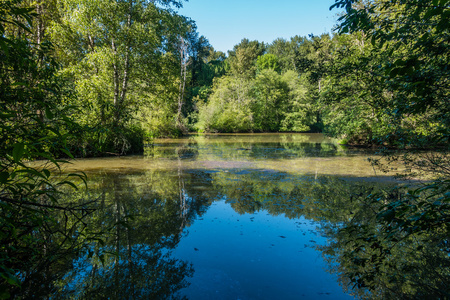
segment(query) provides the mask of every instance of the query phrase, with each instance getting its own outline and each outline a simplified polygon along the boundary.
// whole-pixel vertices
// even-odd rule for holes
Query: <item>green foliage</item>
[[[279,131],[281,123],[283,119],[287,104],[289,90],[288,89],[288,85],[283,81],[281,76],[272,69],[262,70],[255,78],[253,88],[253,101],[252,105],[254,130],[265,132],[272,132]]]
[[[198,131],[215,132],[266,132],[289,131],[307,131],[315,122],[315,115],[313,106],[309,102],[305,85],[295,72],[290,71],[282,76],[270,68],[262,71],[253,79],[247,80],[233,76],[225,76],[216,80],[207,104],[200,100],[197,105],[199,111],[197,127]]]
[[[218,79],[215,83],[213,92],[207,104],[200,101],[197,104],[199,112],[199,120],[197,127],[200,131],[217,132],[247,132],[252,130],[253,118],[251,110],[251,88],[249,83],[235,77],[225,76]]]
[[[279,64],[279,60],[277,56],[272,54],[266,54],[262,55],[257,58],[256,66],[257,64],[257,69],[260,73],[263,70],[270,69],[278,73],[279,73],[281,69]]]
[[[284,119],[282,120],[280,130],[283,131],[291,131],[300,132],[309,131],[316,123],[317,112],[314,107],[313,102],[308,92],[308,88],[307,79],[304,77],[299,77],[295,71],[288,71],[282,76],[282,80],[288,85],[288,99],[286,102],[286,107],[284,111]]]
[[[339,36],[334,38],[334,54],[333,59],[329,64],[327,76],[322,83],[322,89],[320,95],[320,99],[323,105],[324,115],[324,130],[329,134],[335,136],[345,136],[350,142],[363,143],[370,143],[373,138],[373,133],[377,127],[387,126],[383,121],[382,116],[376,108],[377,103],[385,103],[390,95],[383,90],[384,79],[371,64],[377,64],[379,58],[374,55],[367,57],[370,52],[372,46],[364,44],[364,37],[355,35],[349,35],[347,36]],[[381,76],[367,76],[368,71]]]
[[[289,70],[295,71],[301,74],[307,72],[310,68],[310,67],[314,62],[312,55],[313,55],[313,46],[312,48],[313,41],[305,37],[295,36],[288,41],[283,39],[277,39],[272,42],[268,47],[267,52],[277,56],[279,61],[282,72],[285,72]]]
[[[32,8],[24,6],[20,1],[1,1],[0,8],[2,15],[0,22],[0,35],[1,39],[0,62],[0,146],[0,298],[4,299],[17,296],[24,298],[39,297],[41,293],[46,294],[53,288],[51,284],[44,286],[40,284],[42,278],[50,275],[50,268],[54,277],[60,276],[60,269],[70,255],[81,248],[81,242],[87,237],[83,218],[91,212],[87,203],[60,203],[63,188],[78,189],[72,179],[86,180],[84,174],[53,175],[58,174],[64,161],[57,157],[73,157],[69,151],[67,143],[72,137],[71,129],[79,128],[70,116],[75,111],[73,107],[65,106],[60,101],[63,94],[62,83],[56,74],[57,65],[51,55],[52,45],[46,42],[34,43],[31,25],[34,16]],[[39,162],[31,162],[37,159],[44,159]]]
[[[232,51],[229,51],[229,56],[228,60],[230,65],[230,71],[234,76],[241,77],[247,79],[253,78],[256,73],[256,62],[259,56],[263,55],[265,53],[266,47],[264,44],[257,41],[249,41],[248,39],[244,39],[237,45],[235,45]]]
[[[247,83],[251,92],[248,103],[251,107],[245,119],[246,125],[241,127],[238,131],[244,130],[254,132],[299,131],[320,131],[322,127],[322,107],[318,105],[318,91],[322,88],[326,67],[329,62],[331,53],[331,42],[328,35],[310,39],[295,37],[288,42],[280,39],[276,40],[267,47],[256,41],[243,40],[229,52],[229,57],[224,61],[230,65],[228,75],[237,78],[241,78],[243,83]],[[213,123],[215,116],[219,117],[220,113],[212,114],[199,113],[196,119],[202,131],[209,130],[205,124]],[[205,96],[200,97],[206,104],[200,104],[203,110],[207,107],[215,107],[215,111],[221,111],[216,102],[212,103],[208,93],[214,95],[218,85],[205,92]],[[228,132],[225,127],[218,129],[217,126],[214,130]],[[226,119],[232,119],[230,110],[226,114]],[[242,114],[242,110],[236,110],[236,114]],[[241,120],[242,116],[234,119]],[[236,129],[240,126],[232,126]],[[268,53],[264,54],[267,48]]]
[[[188,126],[191,125],[191,130],[196,130],[193,125],[197,122],[198,116],[198,110],[195,105],[199,101],[206,102],[211,93],[214,79],[225,75],[227,71],[227,65],[224,53],[215,51],[206,39],[202,36],[199,38],[197,34],[191,34],[190,39],[190,48],[191,48],[189,60],[188,69],[190,72],[190,78],[188,81],[188,94],[184,108],[184,115],[188,117]]]
[[[336,105],[336,111],[343,111],[340,116],[329,108],[328,125],[336,136],[345,136],[351,141],[361,143],[371,143],[409,150],[409,152],[385,152],[388,162],[402,162],[409,171],[409,177],[431,179],[426,184],[392,189],[383,193],[376,193],[367,198],[368,204],[374,212],[369,216],[362,212],[337,230],[338,244],[344,242],[346,246],[340,252],[330,251],[340,264],[336,271],[342,273],[344,285],[361,288],[360,297],[423,299],[428,298],[444,299],[449,297],[448,285],[449,251],[449,215],[448,128],[449,113],[448,98],[449,93],[448,76],[448,1],[380,1],[363,2],[347,1],[336,1],[335,7],[345,7],[346,13],[340,19],[340,29],[342,33],[350,33],[339,37],[341,47],[337,49],[338,59],[334,61],[321,97],[324,103]],[[415,149],[432,148],[441,150],[432,153],[414,152]],[[374,165],[383,168],[390,167],[374,159]],[[387,276],[394,269],[396,274]]]
[[[341,274],[341,282],[350,293],[363,299],[385,298],[432,299],[446,298],[449,294],[449,275],[448,271],[450,266],[448,245],[449,229],[449,198],[442,193],[446,189],[437,188],[432,184],[419,189],[406,189],[400,188],[377,192],[365,197],[360,198],[363,204],[360,210],[354,210],[352,218],[343,221],[343,226],[330,226],[330,233],[334,238],[334,242],[328,246],[323,248],[325,254],[335,267],[334,271]],[[448,187],[448,182],[443,184]]]
[[[104,155],[110,152],[120,154],[142,152],[142,141],[145,135],[165,134],[165,130],[158,130],[160,126],[179,127],[175,118],[178,112],[177,102],[182,92],[178,89],[181,79],[179,74],[182,67],[179,48],[181,37],[186,37],[193,28],[192,22],[176,14],[170,9],[171,5],[179,6],[180,1],[125,1],[105,0],[89,1],[69,0],[60,2],[60,21],[54,23],[51,29],[52,39],[59,45],[58,58],[63,64],[64,68],[61,73],[66,78],[74,92],[73,97],[66,100],[81,107],[80,113],[77,117],[82,125],[94,129],[83,134],[75,144],[83,146],[77,154],[86,155]],[[149,120],[143,118],[161,97],[166,102],[164,113],[149,116]],[[167,123],[166,118],[171,118],[171,122]]]
[[[388,120],[390,128],[379,132],[372,140],[376,143],[398,144],[396,146],[405,147],[411,145],[422,147],[446,136],[442,130],[448,127],[448,102],[449,86],[447,81],[448,75],[448,31],[448,1],[432,4],[428,1],[374,1],[352,5],[353,1],[337,1],[334,6],[345,7],[347,13],[340,18],[340,27],[342,32],[352,32],[361,31],[359,38],[362,43],[362,60],[352,69],[363,70],[372,76],[359,76],[357,80],[363,80],[369,83],[370,77],[380,81],[371,92],[379,95],[363,95],[367,99],[372,100],[376,114],[381,114]],[[346,66],[351,66],[347,61]]]

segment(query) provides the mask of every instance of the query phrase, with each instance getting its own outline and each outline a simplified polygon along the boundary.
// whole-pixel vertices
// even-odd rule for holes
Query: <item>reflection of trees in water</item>
[[[285,214],[288,218],[304,217],[320,222],[320,229],[329,239],[328,245],[319,247],[330,266],[330,270],[339,275],[339,279],[343,287],[356,296],[369,299],[445,299],[449,297],[450,277],[450,246],[448,224],[432,224],[414,223],[414,216],[408,219],[411,223],[406,223],[407,218],[399,216],[405,208],[397,208],[397,220],[387,216],[383,218],[376,214],[383,203],[378,203],[373,195],[383,192],[383,186],[379,184],[349,181],[331,177],[301,177],[275,173],[270,176],[259,171],[249,174],[243,174],[236,172],[217,174],[214,179],[215,184],[219,185],[221,192],[236,211],[242,214],[264,209],[273,215]],[[399,191],[396,195],[391,195],[387,198],[400,200],[406,196]],[[420,225],[431,229],[425,233],[415,234]],[[424,200],[415,199],[408,205],[420,205]],[[396,228],[393,227],[393,219],[396,223]],[[414,233],[408,235],[408,230]]]
[[[166,144],[161,145],[159,144],[149,146],[145,148],[144,155],[147,157],[157,158],[180,159],[196,159],[199,154],[198,145],[194,141],[190,140],[186,140],[182,143]]]
[[[361,209],[354,212],[354,216],[338,225],[328,222],[325,233],[332,237],[332,243],[322,249],[334,272],[341,274],[340,279],[343,286],[348,289],[354,289],[353,294],[362,298],[379,299],[448,299],[450,295],[450,265],[449,228],[448,224],[433,224],[430,216],[430,222],[422,223],[418,217],[402,215],[404,213],[408,214],[409,210],[404,207],[393,208],[393,210],[379,210],[386,203],[378,203],[375,197],[362,197],[358,200],[363,204]],[[388,199],[393,199],[394,206],[405,199],[411,197],[403,190],[389,191]],[[427,199],[414,199],[409,205],[427,202]]]
[[[82,237],[81,233],[86,227],[85,220],[92,211],[91,206],[92,202],[86,202],[83,198],[74,197],[73,201],[68,202],[60,201],[58,193],[55,192],[52,199],[47,198],[51,191],[36,198],[36,202],[30,198],[24,197],[24,201],[14,209],[1,199],[0,229],[1,243],[0,259],[2,263],[0,270],[0,299],[41,299],[56,291],[55,282],[64,276],[67,269],[71,267],[71,259],[74,253],[81,249],[86,239],[94,237],[95,233],[85,233]]]
[[[185,176],[180,172],[148,172],[137,174],[124,175],[118,174],[104,174],[100,176],[91,176],[91,193],[101,195],[100,208],[89,221],[92,228],[101,228],[109,233],[103,241],[89,245],[88,249],[75,261],[75,268],[68,273],[60,285],[63,292],[59,297],[64,298],[69,296],[77,298],[92,299],[106,298],[117,299],[176,299],[178,290],[188,285],[186,278],[192,276],[193,268],[189,263],[171,257],[171,252],[178,244],[185,228],[200,214],[206,210],[203,201],[209,199],[194,191],[190,196],[185,190],[185,181],[197,176]]]
[[[228,135],[221,138],[210,139],[210,136],[196,136],[189,139],[177,140],[171,144],[163,141],[146,148],[145,155],[154,158],[177,159],[226,160],[259,159],[263,158],[280,159],[286,159],[298,157],[324,157],[340,155],[339,148],[328,139],[319,138],[306,135],[289,135],[280,135],[256,137],[250,138],[247,136],[243,138],[239,136]]]
[[[177,299],[176,294],[178,290],[187,286],[186,277],[192,276],[193,272],[192,266],[185,262],[171,258],[167,248],[158,244],[150,245],[132,245],[127,241],[119,250],[111,249],[119,259],[111,256],[102,263],[90,260],[87,255],[79,258],[75,263],[74,269],[68,273],[65,279],[65,286],[62,293],[59,297],[64,298],[68,297],[82,299]],[[102,251],[108,251],[108,248],[103,248]]]
[[[60,284],[59,297],[92,298],[175,298],[178,290],[187,285],[186,278],[193,275],[193,269],[187,262],[174,259],[171,254],[183,235],[183,230],[207,210],[213,201],[224,198],[239,214],[252,213],[263,209],[274,215],[284,215],[289,218],[303,217],[319,222],[321,231],[329,238],[329,244],[319,248],[329,262],[331,270],[339,275],[341,284],[355,295],[365,298],[425,298],[429,295],[440,295],[443,299],[448,289],[448,236],[445,228],[422,235],[401,236],[385,239],[388,229],[374,214],[379,203],[367,201],[368,194],[375,194],[383,189],[374,184],[321,176],[298,176],[267,170],[229,170],[225,172],[212,172],[201,170],[183,170],[180,163],[178,171],[150,171],[133,174],[104,174],[100,176],[91,176],[92,197],[102,196],[98,204],[103,207],[90,218],[91,229],[113,229],[111,235],[102,243],[89,244],[89,248],[74,261],[75,267]]]
[[[340,222],[352,216],[353,211],[358,210],[361,203],[353,200],[374,190],[374,185],[369,183],[359,183],[349,182],[338,178],[321,176],[317,177],[311,176],[296,176],[283,173],[255,170],[244,175],[239,172],[217,173],[214,177],[215,188],[220,191],[235,210],[240,213],[253,213],[261,209],[265,209],[272,215],[284,215],[289,218],[297,218],[301,216],[318,221],[327,220],[331,222]],[[339,214],[335,212],[339,207]]]

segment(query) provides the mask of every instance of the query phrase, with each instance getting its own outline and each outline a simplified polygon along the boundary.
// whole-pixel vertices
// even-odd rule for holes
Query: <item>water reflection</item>
[[[205,157],[215,156],[221,159],[286,159],[300,157],[326,157],[344,154],[343,149],[329,139],[319,134],[266,134],[260,135],[232,134],[222,134],[218,135],[194,135],[187,139],[159,140],[155,140],[154,144],[146,149],[146,155],[152,157],[160,157],[176,159],[178,158],[187,159],[197,159],[198,156]]]
[[[177,291],[187,285],[186,277],[192,276],[193,268],[188,262],[173,258],[170,254],[180,241],[184,229],[204,207],[201,201],[194,204],[182,188],[178,188],[184,179],[176,176],[156,173],[120,174],[105,173],[90,176],[90,197],[100,197],[96,214],[85,221],[95,230],[101,229],[105,234],[101,241],[89,244],[85,252],[74,260],[74,268],[70,270],[59,284],[62,292],[54,298],[99,299],[178,299]]]
[[[80,160],[66,167],[68,171],[100,171],[106,168],[110,171],[125,172],[132,170],[177,170],[181,167],[185,170],[191,169],[216,170],[220,171],[224,169],[262,169],[288,173],[340,176],[367,177],[377,176],[380,180],[396,173],[375,173],[368,160],[369,157],[378,157],[373,151],[361,150],[347,150],[319,134],[260,134],[256,135],[244,134],[223,134],[219,135],[208,135],[192,136],[181,139],[165,139],[155,140],[153,144],[145,148],[144,156],[116,157],[111,158]]]
[[[337,223],[326,220],[322,221],[322,230],[330,239],[329,243],[318,247],[322,252],[331,267],[330,271],[340,275],[339,279],[341,286],[351,294],[362,299],[448,299],[450,295],[450,237],[447,224],[443,223],[429,227],[418,234],[408,234],[408,230],[400,232],[392,228],[390,224],[380,220],[380,214],[376,214],[382,204],[364,197],[358,197],[356,200],[359,206],[352,209],[352,216]],[[391,190],[390,193],[399,193],[394,197],[401,199],[400,191]],[[414,230],[422,225],[413,222]],[[402,215],[397,217],[400,224]],[[412,201],[408,205],[415,205]],[[339,216],[341,211],[336,211]],[[404,223],[400,225],[406,227]]]
[[[264,136],[224,135],[219,137],[203,136],[179,140],[157,141],[144,157],[111,158],[76,162],[71,168],[86,170],[89,176],[89,199],[98,198],[98,210],[86,220],[90,230],[104,232],[102,240],[88,242],[85,249],[72,259],[73,265],[55,285],[58,291],[52,298],[91,299],[101,298],[122,299],[212,299],[330,299],[351,299],[338,284],[338,280],[350,292],[366,296],[363,285],[360,292],[351,290],[346,271],[359,266],[351,259],[357,245],[351,244],[353,232],[346,236],[339,232],[340,226],[349,222],[374,218],[370,205],[365,200],[368,195],[390,184],[390,177],[368,177],[372,172],[363,153],[343,151],[330,141],[316,135],[270,135]],[[327,266],[321,257],[322,251],[340,278],[326,273]],[[390,274],[387,269],[384,279],[399,273]],[[334,172],[334,176],[325,175]]]
[[[180,165],[179,170],[161,171],[154,170],[127,173],[105,172],[90,175],[90,197],[100,197],[99,210],[88,221],[93,228],[109,231],[110,235],[101,243],[91,244],[87,250],[74,260],[74,266],[59,284],[61,292],[54,298],[68,298],[89,299],[93,298],[132,299],[146,298],[159,299],[175,299],[189,296],[193,299],[207,299],[205,293],[220,299],[239,297],[243,299],[274,299],[283,291],[283,299],[297,299],[298,293],[319,299],[332,294],[335,299],[346,299],[334,278],[325,274],[317,252],[313,249],[319,241],[322,245],[326,241],[317,235],[317,222],[323,220],[338,222],[348,217],[358,204],[350,201],[352,195],[365,189],[368,184],[348,182],[334,177],[297,175],[267,170],[243,169],[213,170],[193,169],[183,170]],[[259,267],[267,270],[269,277],[249,280],[248,277],[256,276],[248,266],[246,275],[245,262],[259,259],[266,262]],[[205,224],[206,214],[217,201],[224,201],[219,214]],[[243,263],[233,269],[209,267],[215,263],[233,265],[237,259],[243,259]],[[306,282],[312,279],[307,290],[301,285],[287,285],[286,282],[294,282],[299,278]],[[207,234],[212,230],[218,230],[211,223],[218,223],[231,220],[213,236]],[[258,228],[267,228],[254,234],[248,230],[250,222],[260,223]],[[247,217],[248,224],[231,234],[236,227],[245,224],[241,218],[232,219],[235,214]],[[274,281],[278,283],[270,288],[264,288],[269,282],[254,283],[254,280]],[[200,254],[204,263],[195,262],[192,266],[193,255]],[[277,251],[285,251],[284,258],[274,255],[273,248]],[[299,264],[288,267],[285,262],[286,258]],[[297,271],[306,267],[307,279]],[[264,243],[264,249],[254,249],[258,243]],[[221,296],[212,294],[218,289],[222,287]],[[233,294],[231,286],[242,286]],[[236,239],[241,238],[245,231],[245,238],[235,245]],[[320,263],[314,264],[306,263],[312,258]],[[264,227],[269,224],[278,224],[276,228]],[[223,249],[240,257],[222,253]],[[200,237],[191,231],[205,232]],[[340,208],[340,214],[336,215],[336,206]],[[212,246],[216,251],[205,251]],[[305,225],[307,220],[316,222]],[[203,224],[200,229],[195,223]],[[281,238],[285,243],[280,245]],[[273,229],[272,235],[267,235]]]

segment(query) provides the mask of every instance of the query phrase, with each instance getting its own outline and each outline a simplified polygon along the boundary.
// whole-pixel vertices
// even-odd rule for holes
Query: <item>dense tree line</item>
[[[65,146],[76,156],[96,156],[142,152],[144,140],[157,136],[178,136],[187,132],[190,114],[193,110],[193,97],[205,95],[214,77],[224,72],[223,62],[225,55],[214,50],[205,37],[198,35],[194,21],[176,13],[183,1],[104,0],[94,1],[73,0],[37,1],[14,0],[3,3],[2,35],[3,41],[19,40],[28,44],[28,49],[45,51],[52,69],[46,68],[47,74],[32,74],[34,80],[48,76],[59,90],[54,89],[44,97],[56,99],[60,107],[76,108],[66,115],[77,123],[62,126],[63,131],[73,133]],[[21,82],[18,78],[14,79],[5,71],[1,84],[13,86]],[[8,55],[6,46],[11,45],[5,42],[2,48],[6,64],[16,64],[14,54]],[[20,66],[24,73],[27,66]],[[25,19],[23,10],[29,13]],[[36,61],[45,56],[30,59]],[[14,15],[17,10],[20,15]]]
[[[448,53],[445,30],[433,30],[431,25],[417,31],[432,32],[420,37],[427,40],[418,41],[401,37],[401,43],[391,38],[384,38],[383,45],[372,42],[373,36],[364,30],[332,36],[324,35],[317,37],[293,37],[290,41],[278,39],[268,45],[245,39],[230,52],[226,62],[229,67],[226,75],[215,80],[208,101],[197,101],[198,122],[195,126],[199,131],[222,132],[303,131],[321,131],[351,143],[385,145],[404,147],[406,141],[414,141],[423,145],[440,141],[446,143],[448,136],[444,131],[448,126],[448,73],[445,68],[448,64]],[[405,17],[409,11],[404,11]]]
[[[305,38],[296,37],[288,41],[280,39],[269,45],[256,41],[251,41],[244,39],[230,51],[228,57],[225,61],[226,69],[225,75],[215,80],[208,99],[197,99],[198,121],[193,127],[199,131],[214,132],[267,132],[290,131],[321,131],[318,109],[314,106],[315,98],[311,91],[314,84],[309,66],[307,60],[316,53],[312,46],[313,41]]]
[[[439,2],[428,10],[417,9],[407,2],[391,3],[372,1],[368,4],[353,3],[352,8],[362,24],[347,26],[340,34],[303,37],[295,36],[289,40],[277,39],[270,44],[244,39],[226,55],[213,49],[206,38],[198,34],[193,21],[176,13],[174,9],[181,6],[181,1],[56,0],[52,1],[5,1],[23,9],[32,9],[31,19],[19,26],[4,19],[4,36],[15,36],[46,50],[53,63],[52,79],[58,86],[59,107],[77,107],[69,115],[78,124],[64,125],[66,132],[76,133],[67,142],[67,146],[76,156],[87,156],[141,152],[143,141],[156,136],[179,136],[189,131],[212,132],[300,132],[305,131],[324,132],[348,143],[387,145],[404,148],[409,141],[426,145],[448,142],[448,70],[448,42],[446,5]],[[2,83],[14,85],[20,82],[5,78]],[[365,14],[360,13],[365,4],[370,6]],[[362,20],[368,21],[364,28],[354,27],[363,24]]]
[[[436,20],[447,16],[438,9],[427,16],[430,22],[402,28],[410,33],[397,36],[389,28],[383,36],[375,35],[370,27],[341,34],[277,39],[270,44],[244,39],[226,55],[213,49],[206,38],[198,34],[193,21],[176,13],[173,9],[181,5],[180,1],[61,1],[38,2],[15,1],[20,8],[33,7],[34,24],[29,32],[19,26],[6,26],[5,33],[25,37],[29,41],[49,48],[48,52],[55,64],[54,78],[58,78],[59,93],[62,106],[78,108],[69,115],[78,123],[66,127],[67,132],[77,133],[68,141],[68,147],[76,156],[87,156],[141,152],[143,141],[156,136],[179,136],[189,131],[212,132],[324,132],[348,143],[405,147],[405,141],[413,140],[424,145],[447,142],[448,136],[444,131],[448,126],[448,84],[446,67],[448,63],[447,34],[444,22]],[[404,19],[417,18],[420,13],[408,9],[408,4],[377,5],[374,1],[372,9],[374,17],[378,10],[383,11],[379,21],[386,28],[400,16]],[[375,43],[378,37],[383,39],[381,43]],[[389,11],[398,8],[395,15]]]

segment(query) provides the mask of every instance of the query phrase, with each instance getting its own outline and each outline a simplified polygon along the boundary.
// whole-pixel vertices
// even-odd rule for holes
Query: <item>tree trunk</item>
[[[128,264],[128,276],[130,291],[130,295],[129,295],[131,299],[136,299],[135,287],[134,272],[133,252],[132,245],[132,238],[131,236],[130,229],[128,226],[124,229],[126,230],[127,240],[127,244]],[[124,211],[125,215],[128,215],[125,205],[124,206]]]
[[[44,28],[43,23],[43,8],[42,4],[38,2],[36,5],[36,9],[37,19],[36,17],[37,22],[36,27],[37,30],[36,35],[36,41],[39,46],[41,44],[44,32],[43,33]]]
[[[186,80],[187,66],[187,46],[184,40],[181,36],[180,41],[181,42],[180,49],[180,84],[179,88],[178,107],[177,116],[176,120],[177,124],[176,123],[177,128],[184,132],[186,130],[185,129],[182,123],[182,109],[184,102],[184,97]]]
[[[117,124],[119,123],[122,116],[123,108],[125,102],[128,89],[129,76],[130,66],[131,38],[131,31],[133,8],[133,0],[129,0],[129,8],[126,25],[127,29],[126,49],[125,56],[123,71],[122,81],[121,88],[119,83],[120,81],[119,71],[117,66],[117,62],[115,62],[114,67],[114,104],[115,110],[114,119],[114,123]],[[116,57],[117,57],[117,49],[113,39],[112,46],[113,50]]]
[[[133,0],[129,0],[129,10],[127,20],[127,31],[128,29],[127,36],[127,41],[125,57],[124,68],[124,72],[122,86],[122,91],[120,97],[121,104],[125,102],[126,95],[128,87],[129,74],[130,64],[129,58],[131,49],[131,31],[130,33],[132,22],[133,4]]]
[[[113,76],[114,84],[114,106],[117,111],[119,104],[119,80],[120,80],[119,76],[119,72],[117,64],[117,61],[114,61],[113,65],[114,73],[114,78]],[[111,44],[114,55],[117,59],[117,50],[114,39],[112,39],[112,44]]]
[[[120,204],[118,199],[116,198],[118,197],[116,194],[115,199],[115,220],[116,232],[115,249],[116,253],[114,265],[114,274],[115,282],[114,295],[115,299],[119,299],[121,298],[120,291],[120,258],[120,226],[119,224],[121,220]]]

